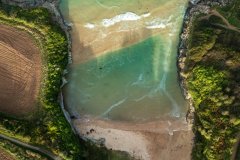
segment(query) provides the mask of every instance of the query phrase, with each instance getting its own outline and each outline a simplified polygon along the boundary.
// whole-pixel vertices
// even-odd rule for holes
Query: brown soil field
[[[0,112],[17,116],[24,116],[34,112],[36,109],[36,101],[38,94],[40,86],[41,76],[41,60],[40,51],[31,36],[27,33],[23,31],[18,30],[12,27],[0,24]]]
[[[6,152],[0,148],[0,160],[15,160],[15,158],[11,155]]]

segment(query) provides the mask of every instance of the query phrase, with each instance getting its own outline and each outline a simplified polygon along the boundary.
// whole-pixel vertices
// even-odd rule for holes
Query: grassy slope
[[[52,22],[50,13],[45,9],[41,8],[29,9],[23,9],[16,7],[0,4],[0,22],[26,31],[32,35],[41,49],[42,55],[41,54],[44,64],[43,71],[44,77],[42,81],[41,92],[39,99],[39,105],[40,111],[32,116],[35,118],[28,120],[13,118],[9,117],[9,115],[0,114],[0,132],[12,137],[14,137],[28,143],[34,144],[50,150],[64,159],[72,159],[70,160],[78,159],[105,160],[109,159],[124,160],[130,159],[129,155],[119,154],[115,152],[109,151],[104,148],[99,148],[89,142],[84,142],[76,137],[72,132],[71,128],[65,118],[57,101],[61,80],[62,73],[67,64],[68,50],[66,36],[60,28],[55,22]]]
[[[30,150],[24,149],[10,142],[3,140],[1,140],[0,143],[0,151],[1,149],[3,150],[10,155],[11,155],[12,159],[13,160],[49,160],[48,158],[43,155],[36,153]],[[2,158],[0,155],[0,159]]]
[[[213,16],[208,20],[200,18],[206,15],[201,14],[201,15],[196,16],[191,29],[191,39],[189,39],[188,46],[186,74],[188,75],[187,82],[187,86],[193,98],[196,111],[195,114],[195,118],[194,131],[196,135],[195,144],[192,155],[193,155],[193,159],[200,160],[209,159],[213,160],[230,159],[234,144],[236,141],[236,136],[239,131],[240,123],[240,41],[240,33],[221,27],[217,27],[216,24],[224,24],[220,18]],[[239,11],[240,3],[236,0],[232,4],[223,8],[218,7],[216,8],[233,26],[238,27],[240,26]],[[231,8],[231,12],[227,9]]]

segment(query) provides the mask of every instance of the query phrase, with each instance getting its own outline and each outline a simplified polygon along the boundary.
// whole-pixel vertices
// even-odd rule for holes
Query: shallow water
[[[62,12],[68,21],[73,23],[73,63],[70,67],[69,82],[65,89],[65,98],[67,106],[73,111],[82,116],[88,115],[116,120],[137,121],[152,120],[167,117],[180,117],[185,116],[187,105],[182,95],[177,81],[176,60],[179,32],[181,28],[184,11],[187,0],[130,0],[120,0],[62,0],[61,5]]]

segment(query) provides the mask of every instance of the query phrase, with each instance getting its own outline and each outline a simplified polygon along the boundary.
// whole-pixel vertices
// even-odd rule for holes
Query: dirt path
[[[26,115],[30,113],[34,112],[36,104],[36,100],[39,91],[41,78],[41,61],[40,52],[39,48],[35,45],[34,41],[31,36],[24,32],[16,29],[12,27],[0,24],[0,112],[11,114],[18,116]]]
[[[235,31],[240,33],[240,30],[236,27],[230,24],[227,19],[223,16],[216,10],[212,10],[211,12],[213,16],[214,15],[217,16],[222,19],[225,24],[226,24],[228,29]]]
[[[76,119],[74,123],[80,135],[84,138],[89,139],[97,143],[103,143],[109,149],[124,151],[137,158],[145,160],[185,160],[191,160],[191,155],[193,134],[190,126],[188,126],[184,120],[166,120],[149,122],[141,123],[119,122],[95,119]]]
[[[207,19],[208,19],[213,15],[214,15],[222,19],[225,24],[225,25],[218,24],[214,24],[216,25],[227,29],[235,31],[239,33],[240,33],[240,30],[236,27],[230,24],[229,21],[216,10],[211,10],[209,14],[200,18],[200,20]]]

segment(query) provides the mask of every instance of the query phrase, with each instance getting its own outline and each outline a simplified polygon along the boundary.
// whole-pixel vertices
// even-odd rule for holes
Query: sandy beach
[[[172,51],[177,48],[177,41],[183,16],[184,8],[187,1],[185,0],[158,1],[154,0],[144,1],[120,1],[116,2],[110,1],[102,1],[102,3],[89,0],[80,2],[63,0],[62,11],[66,21],[70,22],[72,26],[71,36],[72,38],[72,50],[73,64],[70,66],[77,72],[72,71],[71,83],[68,90],[73,92],[65,92],[70,98],[67,104],[69,110],[74,110],[79,107],[79,112],[97,116],[102,113],[101,106],[109,106],[113,108],[120,105],[128,98],[138,95],[140,89],[135,91],[134,85],[131,91],[127,90],[127,93],[132,93],[127,98],[121,95],[121,89],[117,86],[125,87],[125,80],[131,79],[126,84],[133,81],[143,82],[145,70],[149,75],[145,79],[153,75],[158,80],[160,84],[147,94],[149,96],[139,96],[135,99],[131,100],[129,104],[125,105],[125,110],[117,112],[130,115],[129,117],[133,117],[132,112],[139,112],[145,115],[151,111],[158,113],[160,107],[152,108],[148,107],[152,104],[145,104],[147,101],[137,104],[142,97],[153,98],[152,93],[162,95],[166,94],[166,99],[158,99],[164,107],[170,106],[164,100],[169,100],[171,107],[184,106],[181,94],[175,94],[179,86],[175,86],[177,78],[172,76],[172,68],[177,66],[175,65],[176,53]],[[129,154],[137,159],[146,160],[190,160],[193,140],[193,134],[191,128],[184,118],[180,119],[175,119],[171,118],[146,122],[130,122],[99,119],[89,118],[75,119],[73,122],[75,127],[82,138],[91,140],[94,142],[103,144],[109,149],[128,152]],[[138,62],[131,64],[129,59],[129,69],[122,68],[115,70],[103,64],[105,68],[94,65],[95,61],[90,65],[83,69],[77,67],[79,66],[84,67],[83,63],[96,59],[100,63],[100,56],[124,48],[128,47],[143,41],[148,38],[159,36],[152,46],[148,45],[144,46],[138,53],[147,53],[149,52],[148,56],[142,56],[138,54]],[[130,110],[130,105],[134,102],[138,108]],[[141,59],[147,60],[147,58],[152,57],[150,65]],[[81,84],[85,84],[82,89],[75,88]],[[108,98],[113,100],[113,103],[108,104]],[[119,99],[112,96],[120,94]],[[106,104],[98,104],[98,102],[105,102],[106,99]],[[141,66],[145,66],[142,70],[138,70]],[[112,90],[112,94],[108,94],[108,90]],[[134,72],[141,74],[132,75]],[[74,95],[79,95],[74,100]],[[174,63],[171,61],[174,55]],[[154,119],[155,117],[151,115],[149,117]],[[146,52],[144,47],[149,48]],[[122,82],[117,80],[123,78]],[[82,108],[78,106],[87,105]],[[89,108],[92,106],[96,106],[96,108]],[[140,66],[135,68],[135,64]],[[126,73],[121,78],[122,73]],[[140,113],[140,118],[144,118]],[[167,77],[170,72],[171,76]],[[104,83],[96,83],[100,81]],[[114,92],[118,90],[118,94]],[[128,77],[122,78],[128,75]],[[174,66],[169,65],[174,64]]]
[[[73,56],[73,62],[74,64],[78,63],[82,63],[87,61],[95,57],[126,47],[130,46],[150,37],[160,33],[171,33],[170,29],[164,28],[160,30],[162,31],[157,30],[144,28],[143,22],[138,22],[133,21],[133,22],[129,21],[127,27],[125,23],[122,23],[122,25],[112,26],[107,28],[101,27],[96,28],[98,29],[90,29],[83,26],[77,24],[73,26],[72,35],[73,44],[72,48]]]
[[[174,159],[183,160],[191,160],[191,152],[193,140],[193,134],[189,125],[183,120],[166,120],[141,123],[135,123],[110,121],[106,120],[92,119],[78,119],[73,122],[82,138],[86,138],[96,142],[102,141],[107,148],[119,151],[124,151],[129,153],[129,154],[137,159],[146,160],[176,160]]]
[[[183,5],[179,2],[173,3],[172,1],[163,3],[162,5],[159,5],[160,2],[152,0],[154,1],[150,3],[142,1],[141,3],[144,3],[144,7],[137,3],[133,10],[133,6],[127,6],[127,4],[121,5],[121,7],[114,8],[114,7],[108,10],[104,9],[96,3],[90,3],[90,1],[79,6],[82,10],[81,14],[79,14],[75,7],[67,7],[63,10],[66,20],[72,24],[72,29],[71,33],[72,37],[72,42],[73,63],[77,64],[85,62],[97,56],[99,56],[137,43],[152,36],[159,34],[168,38],[168,35],[176,32],[175,27],[179,20],[179,17],[174,15],[178,12],[175,12],[176,6]],[[90,14],[90,8],[94,8]],[[85,9],[87,5],[89,9]]]

